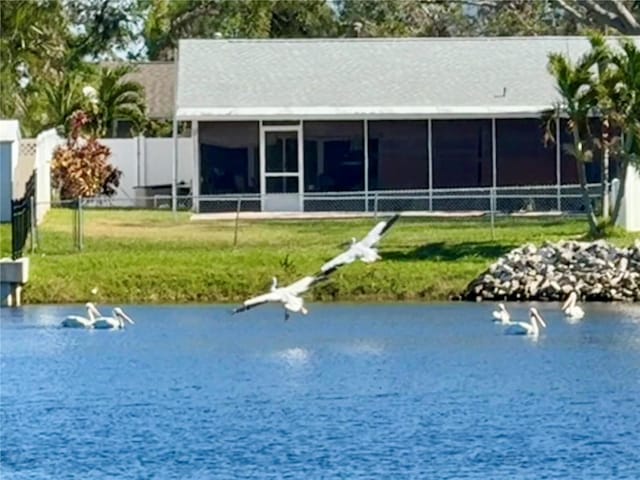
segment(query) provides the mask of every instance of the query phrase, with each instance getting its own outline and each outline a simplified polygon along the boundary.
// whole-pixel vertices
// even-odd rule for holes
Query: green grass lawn
[[[0,258],[9,257],[11,256],[11,223],[4,223],[0,225]]]
[[[354,236],[361,238],[375,223],[374,219],[256,221],[240,221],[237,246],[233,247],[234,221],[190,222],[188,213],[179,213],[176,219],[170,212],[111,210],[85,210],[84,247],[82,253],[74,250],[72,234],[72,211],[63,209],[53,209],[39,228],[39,244],[37,252],[31,255],[30,281],[23,294],[26,303],[62,303],[92,300],[102,303],[148,303],[235,302],[267,290],[274,275],[284,284],[317,271],[323,262],[341,252],[341,244]],[[331,280],[317,287],[308,297],[317,300],[444,300],[462,291],[468,282],[481,272],[500,255],[526,242],[541,244],[544,240],[579,239],[586,229],[582,220],[559,218],[534,220],[505,218],[497,221],[493,240],[488,219],[458,219],[444,220],[401,218],[382,241],[379,248],[383,261],[368,265],[358,262],[344,267],[335,273]],[[630,244],[632,236],[615,238],[615,243]],[[98,288],[97,296],[89,293],[94,286]]]

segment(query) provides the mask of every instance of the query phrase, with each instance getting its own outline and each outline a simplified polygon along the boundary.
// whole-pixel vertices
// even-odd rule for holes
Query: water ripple
[[[3,480],[64,478],[79,479],[392,478],[540,479],[544,478],[635,479],[640,468],[640,409],[640,310],[636,307],[590,305],[585,320],[572,326],[549,305],[543,313],[550,326],[538,343],[504,336],[490,321],[486,305],[441,305],[313,306],[312,314],[286,323],[259,316],[231,323],[220,307],[127,307],[137,324],[121,332],[93,332],[59,329],[56,322],[77,307],[42,307],[11,310],[0,322],[0,476]]]

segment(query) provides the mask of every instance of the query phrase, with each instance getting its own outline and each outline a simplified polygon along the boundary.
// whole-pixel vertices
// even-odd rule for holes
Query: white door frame
[[[260,154],[260,189],[261,211],[265,211],[265,196],[268,195],[266,191],[266,180],[270,177],[294,177],[298,178],[298,203],[299,211],[303,211],[304,207],[304,152],[303,129],[302,122],[297,125],[265,125],[260,121],[259,129],[260,133],[259,156]],[[298,154],[298,172],[266,172],[266,134],[270,132],[289,132],[297,134]]]

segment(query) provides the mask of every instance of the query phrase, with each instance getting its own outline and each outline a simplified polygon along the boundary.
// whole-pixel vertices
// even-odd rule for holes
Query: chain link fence
[[[493,230],[496,219],[559,215],[580,215],[583,211],[581,190],[576,184],[566,186],[506,187],[492,188],[488,187],[445,189],[362,192],[350,192],[306,193],[302,200],[303,211],[283,212],[266,212],[262,210],[264,200],[259,194],[203,196],[197,197],[182,195],[176,197],[176,210],[171,195],[159,195],[122,199],[99,198],[51,202],[51,208],[44,223],[35,230],[35,251],[42,245],[49,254],[84,250],[91,247],[86,237],[88,230],[93,241],[99,241],[99,232],[93,231],[91,222],[97,222],[101,212],[138,212],[138,216],[131,223],[132,227],[144,228],[144,222],[169,221],[189,222],[191,218],[234,221],[233,244],[238,242],[238,223],[243,220],[294,218],[338,218],[387,216],[399,212],[406,216],[442,218],[474,218]],[[600,184],[591,184],[588,191],[596,208],[601,202]]]

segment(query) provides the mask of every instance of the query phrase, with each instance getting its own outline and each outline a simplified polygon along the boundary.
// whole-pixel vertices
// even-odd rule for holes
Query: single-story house
[[[546,185],[556,188],[577,183],[575,161],[558,145],[544,143],[541,114],[559,99],[547,67],[549,52],[563,52],[575,59],[590,49],[587,39],[580,37],[503,37],[489,38],[325,39],[244,40],[240,39],[180,40],[175,108],[177,121],[191,121],[195,147],[193,195],[201,200],[194,205],[197,211],[215,210],[216,202],[206,200],[220,195],[243,196],[255,199],[243,205],[258,210],[328,210],[317,198],[358,198],[346,209],[371,209],[370,197],[377,192],[435,192],[445,189],[506,187]],[[600,180],[600,158],[587,167],[590,183]],[[566,129],[560,127],[562,142],[570,142]]]

